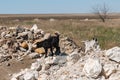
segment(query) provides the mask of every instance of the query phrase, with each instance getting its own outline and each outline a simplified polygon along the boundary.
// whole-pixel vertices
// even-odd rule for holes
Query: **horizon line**
[[[93,13],[0,13],[0,15],[9,15],[7,14],[11,15],[15,15],[14,14],[18,15],[23,14],[32,14],[30,15],[34,14],[32,15],[36,14],[35,15],[39,14],[37,15],[42,14],[40,15],[44,14],[43,15],[47,14],[45,15],[50,14],[95,14]],[[120,12],[110,12],[107,14],[120,14]]]

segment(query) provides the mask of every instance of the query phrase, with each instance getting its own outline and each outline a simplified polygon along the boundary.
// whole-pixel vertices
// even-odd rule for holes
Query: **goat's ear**
[[[97,42],[98,41],[96,37],[95,41]]]
[[[97,38],[93,38],[93,40],[98,41]]]
[[[60,34],[60,32],[56,31],[54,34],[59,36]]]

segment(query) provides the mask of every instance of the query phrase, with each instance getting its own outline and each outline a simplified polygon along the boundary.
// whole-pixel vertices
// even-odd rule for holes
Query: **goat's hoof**
[[[49,53],[49,56],[53,56],[55,55],[51,53],[50,55]]]
[[[43,57],[46,58],[47,58],[47,56]]]
[[[55,53],[55,55],[60,55],[60,53]]]

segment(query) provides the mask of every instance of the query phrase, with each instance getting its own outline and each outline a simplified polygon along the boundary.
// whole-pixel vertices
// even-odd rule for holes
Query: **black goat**
[[[56,49],[55,55],[59,55],[60,51],[59,42],[59,35],[55,35],[57,36],[51,36],[50,38],[43,40],[45,41],[38,42],[36,43],[37,47],[43,47],[45,50],[45,57],[47,57],[47,54],[49,47],[52,54],[52,57],[54,55],[53,50],[53,48],[57,48]]]

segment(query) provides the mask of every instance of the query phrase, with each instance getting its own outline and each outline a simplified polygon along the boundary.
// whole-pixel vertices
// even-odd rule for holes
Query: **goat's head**
[[[54,33],[56,36],[60,36],[60,32],[56,31]]]
[[[97,38],[94,37],[93,40],[95,40],[97,42],[98,41]]]

